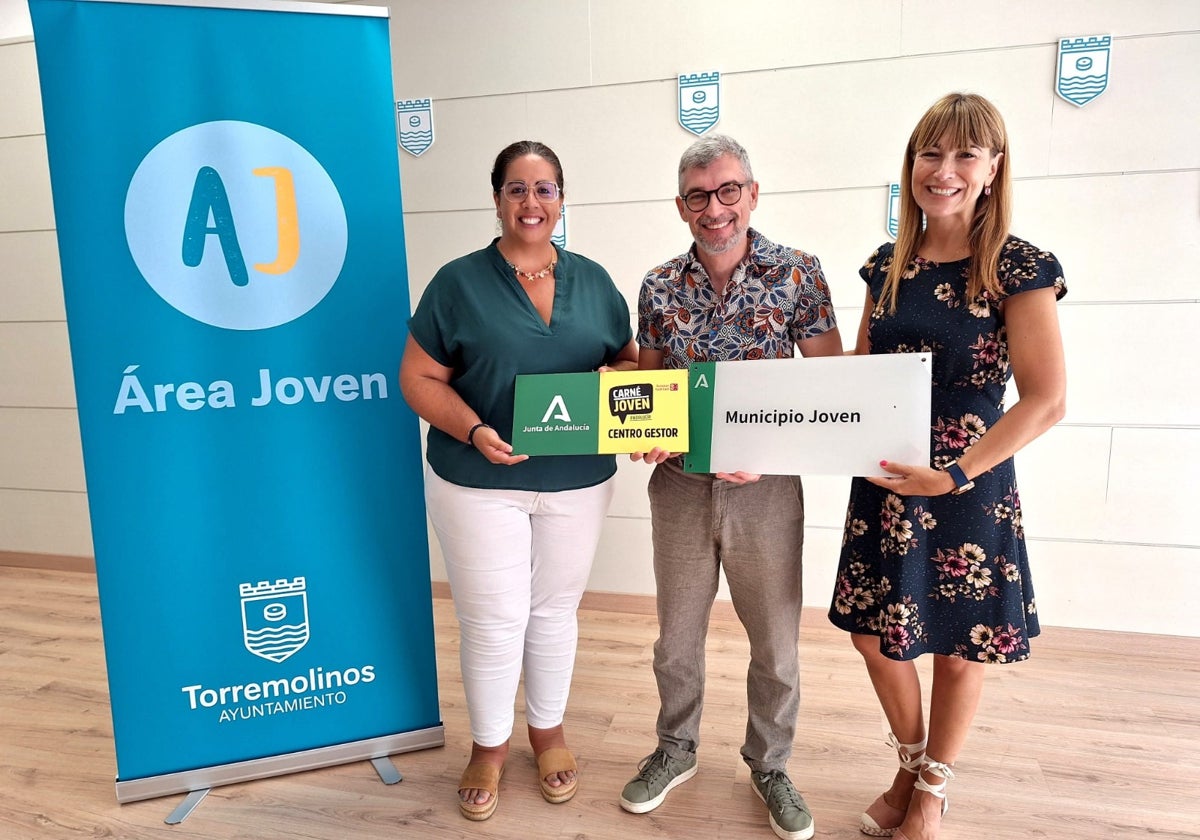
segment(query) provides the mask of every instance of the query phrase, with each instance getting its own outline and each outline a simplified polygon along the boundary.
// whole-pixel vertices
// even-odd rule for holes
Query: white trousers
[[[460,629],[460,662],[473,740],[483,747],[505,744],[513,730],[515,697],[523,668],[527,725],[547,729],[562,724],[572,677],[578,634],[576,612],[587,582],[603,522],[614,491],[615,478],[581,490],[542,492],[469,488],[447,482],[427,468],[425,482],[427,510],[443,554]]]

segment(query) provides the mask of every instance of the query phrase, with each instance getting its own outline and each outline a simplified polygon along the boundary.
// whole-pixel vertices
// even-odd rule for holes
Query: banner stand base
[[[207,795],[211,789],[206,788],[192,791],[187,796],[164,820],[165,824],[172,825],[179,825],[185,820]],[[370,759],[372,765],[385,785],[392,785],[403,781],[403,777],[389,757],[385,756]]]
[[[392,785],[403,781],[403,777],[389,757],[384,757],[371,758],[371,763],[385,785]]]
[[[124,781],[116,782],[117,801],[122,803],[149,799],[179,793],[199,793],[196,803],[209,788],[365,760],[385,758],[391,754],[444,746],[444,728],[440,723],[433,727],[380,737],[234,763]]]
[[[169,825],[176,825],[183,822],[207,795],[210,789],[207,788],[190,792],[183,802],[172,811],[170,815],[165,818],[164,822]]]

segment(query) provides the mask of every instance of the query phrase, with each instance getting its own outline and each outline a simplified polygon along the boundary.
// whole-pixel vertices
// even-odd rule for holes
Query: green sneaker
[[[685,760],[676,760],[660,749],[659,749],[639,762],[637,775],[624,787],[620,800],[620,806],[626,811],[639,814],[654,810],[665,800],[667,793],[677,786],[690,779],[696,774],[698,766],[695,755]]]
[[[751,771],[751,778],[756,794],[768,807],[770,825],[776,835],[783,840],[806,840],[813,837],[815,829],[811,812],[785,772],[776,770],[764,773]]]

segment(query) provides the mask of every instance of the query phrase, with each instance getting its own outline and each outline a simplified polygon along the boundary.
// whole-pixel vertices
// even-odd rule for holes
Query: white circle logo
[[[167,137],[146,155],[132,177],[125,202],[125,232],[132,258],[146,281],[161,298],[183,314],[213,327],[240,330],[266,329],[292,321],[314,308],[332,288],[343,266],[348,239],[345,209],[332,179],[312,155],[288,137],[259,125],[236,121],[215,121],[192,126]]]

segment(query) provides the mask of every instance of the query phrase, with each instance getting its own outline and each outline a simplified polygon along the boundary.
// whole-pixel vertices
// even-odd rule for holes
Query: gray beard
[[[722,254],[739,247],[744,240],[746,233],[746,229],[738,229],[734,236],[719,245],[714,245],[709,243],[701,238],[696,239],[697,247],[702,250],[707,254],[716,255]]]

